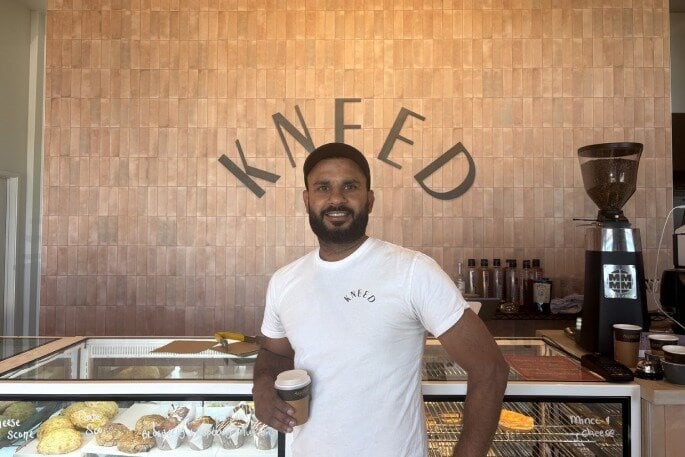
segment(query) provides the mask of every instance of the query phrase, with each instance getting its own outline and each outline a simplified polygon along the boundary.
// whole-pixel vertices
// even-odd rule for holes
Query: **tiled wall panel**
[[[362,127],[345,130],[345,140],[363,150],[371,162],[377,203],[370,222],[370,234],[428,253],[453,274],[457,260],[469,258],[540,258],[559,295],[580,291],[584,266],[584,229],[573,217],[594,217],[596,209],[583,190],[576,150],[585,144],[634,140],[645,144],[636,193],[624,208],[633,225],[641,230],[648,276],[652,276],[662,223],[672,204],[668,6],[667,1],[473,1],[197,0],[53,0],[48,10],[45,144],[42,235],[41,333],[59,335],[207,335],[220,328],[256,332],[261,318],[267,281],[274,270],[316,246],[301,203],[303,147],[285,134],[296,167],[291,164],[271,116],[279,112],[299,129],[298,108],[316,145],[335,140],[335,99],[362,99],[346,105],[343,123]],[[428,195],[414,179],[414,175],[459,141],[472,153],[477,169],[475,184],[460,198],[442,202]],[[222,153],[241,165],[236,140],[250,165],[281,176],[277,183],[254,179],[266,191],[260,199],[217,162]],[[396,142],[390,157],[401,169],[376,159],[402,107],[426,118],[409,117],[401,132],[414,143]],[[450,190],[463,181],[467,170],[462,155],[425,181],[435,190]],[[669,253],[660,253],[660,269],[668,266]]]

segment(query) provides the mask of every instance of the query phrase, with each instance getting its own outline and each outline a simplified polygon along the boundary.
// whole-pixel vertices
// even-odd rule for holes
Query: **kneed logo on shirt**
[[[375,302],[376,298],[374,294],[367,290],[356,289],[358,290],[353,290],[347,293],[343,298],[348,302],[361,299],[371,303]]]
[[[437,199],[444,200],[452,200],[466,193],[474,183],[476,174],[474,161],[468,150],[459,141],[431,163],[414,175],[415,179],[425,192]],[[243,166],[243,169],[224,154],[219,157],[218,161],[260,199],[266,191],[251,178],[257,178],[274,183],[281,177],[277,174],[251,166],[247,162],[240,142],[236,139],[235,144]],[[292,168],[297,167],[285,135],[286,130],[294,140],[310,153],[316,148],[298,105],[294,105],[301,127],[301,131],[280,113],[273,114],[272,118]],[[429,187],[425,181],[434,173],[461,154],[467,159],[468,170],[463,180],[455,187],[446,191],[438,191]],[[409,117],[425,121],[425,117],[402,106],[389,133],[377,156],[378,159],[395,168],[402,169],[401,165],[391,160],[390,155],[397,140],[413,145],[414,141],[401,135],[402,128]],[[360,98],[335,99],[335,142],[344,142],[344,130],[361,129],[361,124],[344,124],[344,110],[345,104],[362,102]]]

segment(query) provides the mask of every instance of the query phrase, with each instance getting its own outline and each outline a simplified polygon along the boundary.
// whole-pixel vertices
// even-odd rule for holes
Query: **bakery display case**
[[[29,361],[19,356],[6,360],[0,373],[0,456],[36,456],[57,450],[71,457],[99,457],[128,455],[289,456],[289,436],[278,435],[252,415],[251,382],[255,355],[226,354],[213,339],[167,338],[73,338],[57,350],[34,350]],[[503,339],[497,340],[511,367],[502,416],[490,454],[501,456],[540,455],[575,455],[638,456],[640,437],[639,387],[635,384],[611,384],[580,367],[577,361],[543,338]],[[425,348],[422,385],[430,456],[448,456],[459,437],[466,389],[466,373],[449,359],[437,340],[429,339]]]

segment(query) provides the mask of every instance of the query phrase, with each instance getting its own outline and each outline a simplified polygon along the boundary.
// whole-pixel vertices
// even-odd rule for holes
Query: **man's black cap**
[[[367,190],[370,190],[370,167],[364,155],[357,149],[347,144],[334,142],[322,145],[312,151],[306,159],[303,167],[305,186],[307,188],[307,177],[316,164],[322,160],[336,158],[346,158],[355,162],[359,167],[365,176],[367,181]]]

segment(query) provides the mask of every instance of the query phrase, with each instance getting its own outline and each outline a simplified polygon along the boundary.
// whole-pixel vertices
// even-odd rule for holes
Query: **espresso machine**
[[[633,228],[621,209],[635,191],[639,160],[644,146],[639,143],[622,142],[589,145],[577,149],[584,186],[587,193],[599,209],[597,217],[585,231],[585,278],[581,328],[576,337],[578,344],[589,351],[613,356],[613,324],[619,323],[640,325],[645,332],[649,326],[645,286],[644,268],[639,230]]]
[[[679,334],[685,334],[685,298],[685,215],[679,226],[675,230],[673,236],[673,262],[674,268],[663,270],[659,289],[660,295],[660,302],[661,306],[665,312],[670,314],[675,321],[671,324],[673,332]]]

